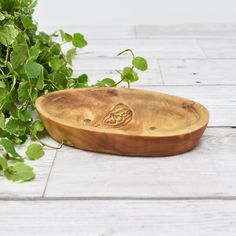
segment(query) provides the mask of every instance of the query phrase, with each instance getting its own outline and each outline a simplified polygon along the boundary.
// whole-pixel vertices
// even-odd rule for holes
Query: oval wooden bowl
[[[77,147],[84,150],[133,156],[165,156],[179,154],[191,150],[198,142],[208,124],[209,116],[207,109],[198,103],[187,99],[170,95],[142,90],[123,88],[88,88],[84,89],[64,90],[51,93],[38,98],[36,102],[36,107],[40,117],[51,137],[60,142],[66,142],[67,145]]]

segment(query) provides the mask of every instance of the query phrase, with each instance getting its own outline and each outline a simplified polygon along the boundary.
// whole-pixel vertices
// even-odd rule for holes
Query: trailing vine
[[[9,180],[16,182],[28,181],[34,179],[35,175],[32,167],[26,163],[26,159],[33,160],[37,160],[44,155],[44,146],[55,148],[43,142],[39,137],[46,132],[42,123],[33,116],[35,100],[39,96],[56,90],[94,86],[101,87],[114,87],[125,81],[128,85],[138,80],[138,75],[137,70],[146,71],[148,66],[144,58],[135,56],[132,50],[128,49],[118,54],[118,57],[124,53],[131,53],[132,58],[131,65],[118,72],[122,78],[117,82],[110,78],[105,78],[92,85],[89,84],[88,76],[83,74],[75,78],[73,77],[72,60],[76,54],[78,49],[84,48],[88,43],[83,35],[79,33],[70,34],[61,30],[52,34],[48,34],[44,32],[38,32],[37,25],[34,21],[32,16],[37,3],[37,0],[0,0],[0,147],[2,150],[0,156],[0,174],[4,176]],[[24,156],[20,155],[16,150],[16,146],[24,144],[29,137],[36,142],[28,146]],[[62,52],[62,44],[69,43],[72,47],[65,53]],[[60,42],[54,38],[61,38]]]

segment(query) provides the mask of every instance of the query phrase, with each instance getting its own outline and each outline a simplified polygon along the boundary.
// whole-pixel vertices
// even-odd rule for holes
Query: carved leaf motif
[[[133,118],[133,112],[128,106],[123,104],[124,103],[119,103],[104,117],[103,122],[103,126],[113,128],[118,128],[123,126],[129,123]]]

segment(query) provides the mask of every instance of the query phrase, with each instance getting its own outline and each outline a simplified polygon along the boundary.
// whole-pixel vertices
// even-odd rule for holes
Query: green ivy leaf
[[[39,132],[40,132],[44,131],[44,127],[41,121],[37,120],[35,121],[34,121],[31,127],[31,128],[35,135],[36,134]]]
[[[5,127],[5,117],[3,113],[0,113],[0,129],[3,129],[4,131]]]
[[[139,78],[137,73],[130,67],[125,67],[123,70],[123,76],[125,81],[128,82],[134,82],[138,80]]]
[[[39,32],[37,36],[37,38],[44,46],[50,43],[50,37],[47,33],[43,32]]]
[[[37,88],[33,88],[31,92],[31,96],[30,94],[31,98],[31,100],[34,104],[36,100],[39,95],[38,90]]]
[[[42,73],[40,73],[39,77],[36,84],[36,88],[41,91],[42,89],[43,91],[44,85],[44,75],[42,70]]]
[[[146,59],[142,57],[137,57],[133,58],[133,59],[132,63],[135,68],[142,71],[146,71],[148,69],[148,65]]]
[[[28,57],[28,46],[25,39],[23,34],[21,33],[19,33],[12,45],[13,49],[13,50],[10,55],[11,63],[14,69],[16,69],[25,64],[26,61]]]
[[[18,119],[14,118],[15,117],[11,117],[7,119],[6,124],[6,129],[9,133],[14,134],[15,131],[17,126],[19,125],[19,123]]]
[[[30,111],[29,110],[25,110],[21,111],[20,109],[19,114],[18,116],[20,120],[24,122],[27,122],[32,120],[32,115]]]
[[[25,143],[25,142],[28,138],[27,134],[28,135],[26,132],[25,134],[24,134],[20,136],[12,136],[12,141],[16,144],[21,144]]]
[[[25,70],[27,75],[31,78],[37,78],[42,72],[43,74],[43,66],[40,64],[36,62],[33,62],[29,61],[25,66]]]
[[[28,100],[29,96],[29,92],[30,86],[28,81],[22,81],[22,83],[21,81],[17,90],[18,94],[18,98],[19,102],[23,103]]]
[[[53,57],[55,58],[51,58],[49,61],[49,64],[51,67],[53,71],[58,71],[62,66],[63,68],[64,63],[65,62],[61,59],[57,57]]]
[[[41,52],[40,45],[40,43],[38,39],[35,44],[35,45],[32,46],[29,51],[30,55],[30,58],[34,60],[36,60],[39,56]]]
[[[14,7],[20,6],[19,5],[19,1],[13,0],[2,0],[1,3],[1,8],[3,11],[7,11],[8,13],[12,11]]]
[[[31,17],[27,16],[28,15],[21,14],[20,17],[22,23],[25,29],[35,29],[36,27],[33,22]]]
[[[71,48],[73,49],[69,49],[66,54],[66,57],[69,64],[72,65],[72,60],[74,56],[75,56],[77,51],[76,52],[76,48]]]
[[[106,86],[111,87],[115,86],[116,84],[116,83],[113,79],[109,78],[106,78],[101,81],[101,82],[105,84]]]
[[[4,20],[5,18],[4,13],[3,15],[0,11],[0,21]]]
[[[4,176],[9,180],[15,182],[22,182],[31,180],[36,177],[32,167],[28,165],[23,162],[16,162],[13,166],[9,166],[4,172]]]
[[[43,149],[42,145],[38,144],[31,144],[27,149],[26,154],[30,160],[37,160],[44,156],[45,154],[44,150]]]
[[[62,41],[71,42],[72,42],[73,38],[71,34],[70,36],[70,34],[63,31],[64,30],[59,30]]]
[[[0,98],[3,103],[6,103],[7,101],[7,94],[9,94],[9,93],[6,88],[0,87]],[[4,98],[5,98],[3,102],[2,99]]]
[[[61,56],[61,45],[58,43],[54,43],[51,47],[51,48],[50,52],[54,55]]]
[[[19,0],[17,1],[19,5],[17,6],[20,8],[27,8],[28,11],[35,7],[37,2],[37,0],[27,0],[21,1],[23,0]]]
[[[83,84],[88,83],[88,75],[87,74],[83,74],[79,76],[76,80],[76,81],[80,83],[85,83]]]
[[[60,35],[62,41],[64,41],[64,32],[61,28],[59,31]]]
[[[13,144],[8,138],[0,138],[0,145],[3,149],[8,155],[10,157],[14,159],[22,160],[22,159],[21,155],[17,153]]]
[[[73,39],[72,35],[69,34],[65,32],[64,34],[64,38],[66,42],[71,42]]]
[[[0,88],[1,88],[5,89],[6,87],[6,83],[4,81],[0,81]]]
[[[4,46],[8,46],[11,45],[17,36],[18,34],[18,30],[13,26],[15,25],[6,25],[8,24],[1,26],[0,29],[0,43],[4,45]]]
[[[6,129],[9,133],[14,135],[16,136],[20,136],[24,135],[26,131],[26,127],[24,126],[20,120],[14,117],[10,117],[6,122]]]
[[[80,75],[77,79],[76,77],[74,87],[77,88],[83,88],[88,86],[88,76],[87,74],[84,74]]]
[[[0,170],[4,170],[3,171],[7,169],[8,167],[8,163],[6,159],[7,158],[5,158],[1,156],[0,157]]]
[[[67,74],[66,76],[65,71],[61,70],[59,70],[54,73],[53,74],[53,81],[58,87],[64,89],[62,88],[67,88],[68,84]]]
[[[103,87],[113,87],[117,84],[116,83],[113,79],[109,78],[106,78],[102,80],[97,82],[96,86]]]
[[[73,38],[72,42],[74,46],[78,48],[82,48],[86,46],[88,43],[85,39],[83,35],[79,33],[75,33],[73,36]]]

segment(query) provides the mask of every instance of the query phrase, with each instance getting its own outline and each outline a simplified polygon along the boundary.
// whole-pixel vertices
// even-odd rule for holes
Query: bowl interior
[[[106,131],[145,135],[171,135],[183,133],[187,130],[193,130],[207,124],[208,120],[208,111],[200,104],[190,100],[165,94],[133,89],[102,88],[98,89],[94,89],[66,90],[48,94],[40,98],[36,105],[39,112],[58,122],[76,127],[99,129],[105,129]]]

